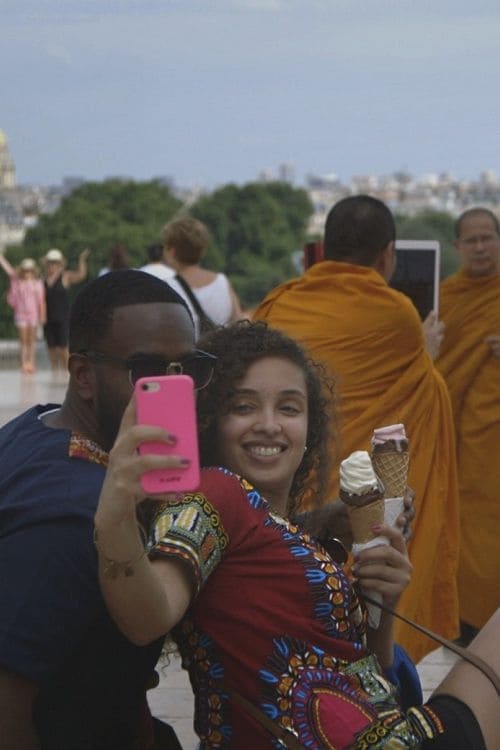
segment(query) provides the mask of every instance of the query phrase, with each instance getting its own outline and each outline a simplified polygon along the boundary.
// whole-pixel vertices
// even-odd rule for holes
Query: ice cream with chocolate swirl
[[[363,544],[370,541],[376,537],[371,528],[375,523],[383,523],[384,517],[384,495],[382,486],[374,471],[369,454],[365,451],[355,451],[340,464],[340,498],[347,505],[353,533],[353,539],[356,544]]]
[[[372,529],[373,525],[384,522],[384,492],[383,487],[373,468],[369,454],[365,451],[357,451],[341,462],[340,471],[340,498],[347,506],[353,534],[353,554],[369,547],[388,543],[387,537],[376,536]],[[380,621],[381,609],[374,604],[367,604],[369,626],[378,628]],[[369,592],[374,600],[382,601],[380,595],[375,592]]]

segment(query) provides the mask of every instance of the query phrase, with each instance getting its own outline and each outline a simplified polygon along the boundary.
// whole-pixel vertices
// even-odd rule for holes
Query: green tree
[[[249,183],[243,186],[229,184],[199,199],[192,207],[190,213],[207,225],[212,235],[213,241],[206,258],[207,266],[216,270],[223,270],[229,275],[244,306],[251,307],[257,304],[272,287],[296,274],[291,258],[293,252],[303,244],[309,218],[312,212],[312,206],[306,190],[294,188],[286,183],[274,182],[270,183]]]
[[[108,251],[114,245],[120,243],[128,247],[131,266],[138,267],[146,262],[146,248],[148,244],[159,240],[161,227],[179,210],[182,204],[168,188],[157,181],[139,182],[112,179],[102,182],[90,182],[83,185],[65,198],[54,213],[41,215],[36,226],[28,230],[22,246],[8,248],[8,258],[15,267],[23,257],[32,257],[39,261],[52,246],[62,250],[71,267],[75,265],[79,253],[87,246],[92,250],[89,260],[89,277],[94,277],[107,262]],[[12,337],[16,335],[12,320],[12,313],[5,300],[8,280],[3,273],[0,277],[0,337]]]
[[[70,262],[74,262],[82,248],[89,246],[92,251],[89,261],[90,275],[96,275],[99,269],[106,265],[109,248],[118,243],[125,244],[129,251],[131,266],[140,266],[146,262],[145,248],[149,244],[158,240],[161,227],[180,209],[181,203],[168,188],[156,181],[144,182],[125,181],[114,179],[98,183],[86,183],[64,199],[55,213],[42,215],[37,225],[27,233],[22,249],[24,255],[39,258],[52,246],[59,247]]]
[[[426,239],[439,241],[441,248],[441,278],[445,278],[457,270],[459,262],[453,243],[454,231],[454,218],[446,212],[427,210],[412,216],[396,215],[397,236],[401,239]]]

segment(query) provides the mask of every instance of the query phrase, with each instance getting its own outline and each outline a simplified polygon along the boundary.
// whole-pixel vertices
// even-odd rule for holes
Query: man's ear
[[[388,284],[395,270],[396,262],[395,242],[392,239],[380,252],[373,266],[380,274]]]
[[[72,383],[79,396],[84,400],[89,401],[94,399],[96,385],[95,380],[95,370],[90,361],[87,357],[75,353],[71,353],[69,357],[68,367]]]

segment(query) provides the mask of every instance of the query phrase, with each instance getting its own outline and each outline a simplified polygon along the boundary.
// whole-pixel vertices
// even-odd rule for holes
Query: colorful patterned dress
[[[289,729],[310,750],[361,748],[420,748],[423,738],[439,734],[439,723],[430,708],[400,712],[396,691],[365,646],[366,619],[355,592],[341,567],[312,539],[298,527],[275,515],[267,502],[250,484],[223,469],[204,469],[200,490],[168,504],[152,504],[150,552],[152,558],[166,556],[183,560],[192,573],[196,591],[190,608],[173,633],[195,692],[195,726],[203,750],[222,748],[249,750],[284,747],[230,699],[226,688],[235,689],[281,726]]]

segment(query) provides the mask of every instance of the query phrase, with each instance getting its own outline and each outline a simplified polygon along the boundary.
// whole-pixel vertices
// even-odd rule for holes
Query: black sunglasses
[[[201,350],[196,350],[174,361],[170,362],[161,357],[153,355],[135,355],[127,359],[120,358],[93,350],[84,349],[77,352],[78,355],[86,357],[97,362],[108,362],[128,370],[129,381],[132,386],[142,377],[183,374],[190,376],[193,380],[195,389],[200,390],[208,385],[212,377],[215,364],[217,360],[216,356]]]

